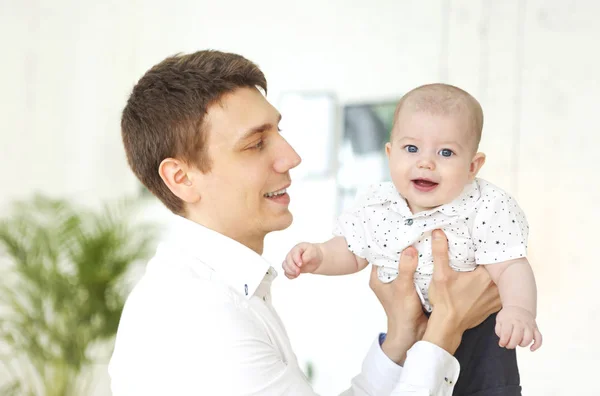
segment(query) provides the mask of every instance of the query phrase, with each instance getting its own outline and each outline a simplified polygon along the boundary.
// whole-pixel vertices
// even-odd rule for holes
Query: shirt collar
[[[169,223],[169,229],[166,235],[165,242],[178,250],[186,253],[201,261],[217,273],[222,280],[232,288],[248,298],[254,295],[257,289],[267,274],[270,274],[269,280],[276,276],[276,271],[269,271],[271,266],[263,257],[244,245],[226,236],[178,215],[173,215]]]
[[[392,210],[398,213],[404,218],[423,217],[439,212],[447,216],[455,216],[465,214],[480,197],[480,191],[478,185],[477,179],[465,186],[462,193],[456,199],[449,203],[417,214],[412,213],[406,201],[399,193],[392,182],[382,183],[373,196],[368,199],[368,205],[375,204],[390,203]]]

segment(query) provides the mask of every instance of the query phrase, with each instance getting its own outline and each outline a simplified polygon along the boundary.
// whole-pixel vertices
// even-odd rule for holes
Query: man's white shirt
[[[113,396],[190,395],[316,395],[297,362],[284,327],[271,302],[270,285],[277,274],[266,260],[242,244],[174,214],[168,231],[147,266],[146,271],[129,296],[122,315],[109,368]],[[345,396],[388,395],[451,395],[459,372],[458,361],[444,350],[428,342],[418,342],[409,351],[404,367],[400,367],[387,358],[376,339],[363,362],[361,373],[353,379],[351,388],[344,392]]]

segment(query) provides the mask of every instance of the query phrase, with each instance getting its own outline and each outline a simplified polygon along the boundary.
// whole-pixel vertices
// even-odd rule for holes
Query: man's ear
[[[469,179],[472,180],[476,177],[479,171],[482,167],[484,164],[486,159],[486,155],[481,152],[477,152],[479,153],[476,153],[471,162],[469,172]]]
[[[158,170],[160,177],[173,194],[185,202],[190,204],[198,202],[200,199],[199,189],[197,185],[198,181],[196,177],[197,173],[194,168],[190,167],[183,161],[171,158],[167,158],[162,161]]]

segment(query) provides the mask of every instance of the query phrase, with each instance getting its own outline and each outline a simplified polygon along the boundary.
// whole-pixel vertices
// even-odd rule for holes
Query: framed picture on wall
[[[389,139],[397,100],[351,104],[343,105],[342,114],[342,134],[337,155],[338,155],[337,183],[338,189],[338,213],[350,206],[354,202],[356,194],[360,189],[375,183],[390,180],[387,158],[385,154],[385,144]]]

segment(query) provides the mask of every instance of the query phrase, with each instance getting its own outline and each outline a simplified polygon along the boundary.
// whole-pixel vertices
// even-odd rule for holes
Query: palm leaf
[[[156,231],[154,227],[134,220],[139,208],[133,200],[123,200],[105,205],[99,212],[77,207],[66,200],[59,200],[37,195],[30,200],[15,203],[12,207],[11,216],[0,221],[0,258],[5,257],[8,266],[2,275],[3,282],[0,286],[0,308],[4,311],[0,320],[0,338],[13,352],[6,367],[22,366],[22,357],[26,357],[27,374],[18,374],[12,369],[11,380],[0,393],[40,394],[39,388],[47,396],[77,394],[73,392],[74,376],[81,376],[93,359],[92,352],[93,347],[114,337],[126,297],[125,278],[133,264],[148,257],[153,247]]]

